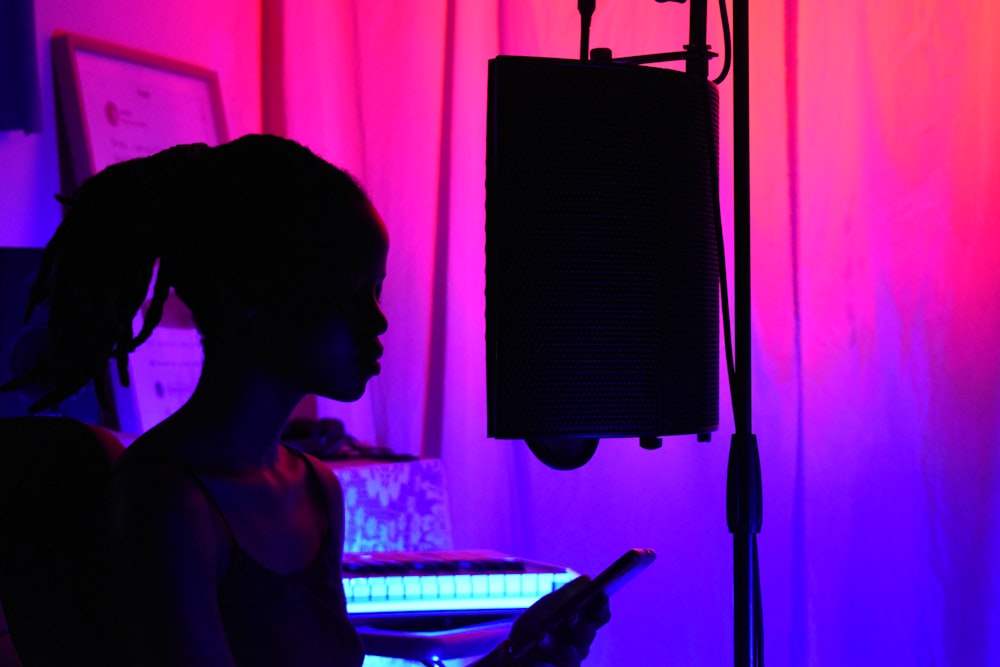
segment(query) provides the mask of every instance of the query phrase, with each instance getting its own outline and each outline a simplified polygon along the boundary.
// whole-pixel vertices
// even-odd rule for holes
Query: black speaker
[[[714,431],[718,426],[719,360],[719,271],[714,208],[718,179],[718,91],[713,83],[675,70],[588,61],[502,56],[489,61],[486,205],[486,312],[488,435],[495,438],[582,437],[649,437]]]
[[[39,248],[24,248],[2,247],[0,251],[0,384],[25,371],[36,356],[44,352],[48,344],[47,323],[47,308],[44,304],[36,308],[31,319],[25,323],[24,317],[31,285],[37,272],[43,251]],[[45,413],[72,417],[89,423],[100,424],[101,412],[93,384],[89,384],[61,403],[58,409]],[[26,416],[30,405],[43,396],[28,390],[0,392],[0,417]]]

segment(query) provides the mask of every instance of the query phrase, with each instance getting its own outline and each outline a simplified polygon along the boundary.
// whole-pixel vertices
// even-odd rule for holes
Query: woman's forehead
[[[372,225],[378,236],[382,247],[387,250],[389,245],[389,238],[388,229],[382,217],[374,205],[368,202],[367,206],[368,210],[367,212]]]
[[[384,264],[389,246],[389,237],[387,227],[381,216],[372,204],[368,203],[361,217],[361,223],[362,231],[359,245],[359,249],[370,262],[380,262]]]
[[[388,231],[384,222],[375,208],[369,204],[349,222],[340,253],[349,269],[354,272],[369,273],[373,271],[384,271],[389,245]]]

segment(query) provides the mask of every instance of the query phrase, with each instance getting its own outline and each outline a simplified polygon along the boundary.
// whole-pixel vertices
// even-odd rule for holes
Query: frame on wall
[[[213,70],[89,37],[68,33],[58,33],[51,40],[59,125],[63,146],[64,171],[63,188],[69,192],[88,177],[116,162],[149,155],[178,144],[199,142],[215,145],[229,141],[218,77]]]
[[[212,70],[77,34],[57,33],[51,41],[57,105],[61,177],[63,193],[72,193],[84,180],[116,162],[147,156],[178,144],[203,143],[213,146],[229,141],[217,74]],[[129,357],[130,386],[124,387],[115,379],[116,373],[111,369],[109,381],[115,412],[102,416],[103,425],[131,434],[140,434],[178,408],[191,395],[200,373],[203,358],[200,340],[186,307],[171,294],[165,306],[164,315],[152,336]],[[132,329],[141,327],[141,314]]]

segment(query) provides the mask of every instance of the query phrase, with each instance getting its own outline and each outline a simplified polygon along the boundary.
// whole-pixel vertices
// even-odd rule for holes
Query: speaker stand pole
[[[762,488],[757,437],[752,433],[750,300],[751,284],[750,235],[749,57],[748,0],[733,0],[732,72],[733,77],[735,315],[735,365],[733,393],[735,432],[731,440],[727,474],[726,507],[728,529],[733,535],[734,641],[734,660],[736,667],[756,667],[763,662],[763,628],[756,537],[762,525]],[[707,44],[707,0],[691,0],[689,20],[689,42],[683,53],[668,53],[612,59],[618,63],[643,64],[685,59],[687,73],[702,78],[708,78],[708,60],[714,56]],[[586,60],[590,18],[594,3],[589,0],[578,0],[582,23],[581,59]]]
[[[736,384],[734,413],[736,431],[731,441],[727,477],[727,524],[733,536],[734,640],[735,666],[757,666],[763,653],[762,626],[756,539],[762,523],[762,491],[759,456],[756,438],[752,431],[750,300],[751,275],[750,256],[750,188],[748,0],[734,0],[733,11],[734,216],[735,272],[735,330]]]

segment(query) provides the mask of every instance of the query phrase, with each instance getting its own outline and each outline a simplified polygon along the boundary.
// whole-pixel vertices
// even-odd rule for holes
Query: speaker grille
[[[713,159],[718,149],[718,96],[714,85],[677,71],[540,58],[499,57],[491,61],[488,114],[486,255],[488,426],[491,437],[586,436],[613,437],[665,435],[712,431],[718,423],[718,264],[713,216]]]

